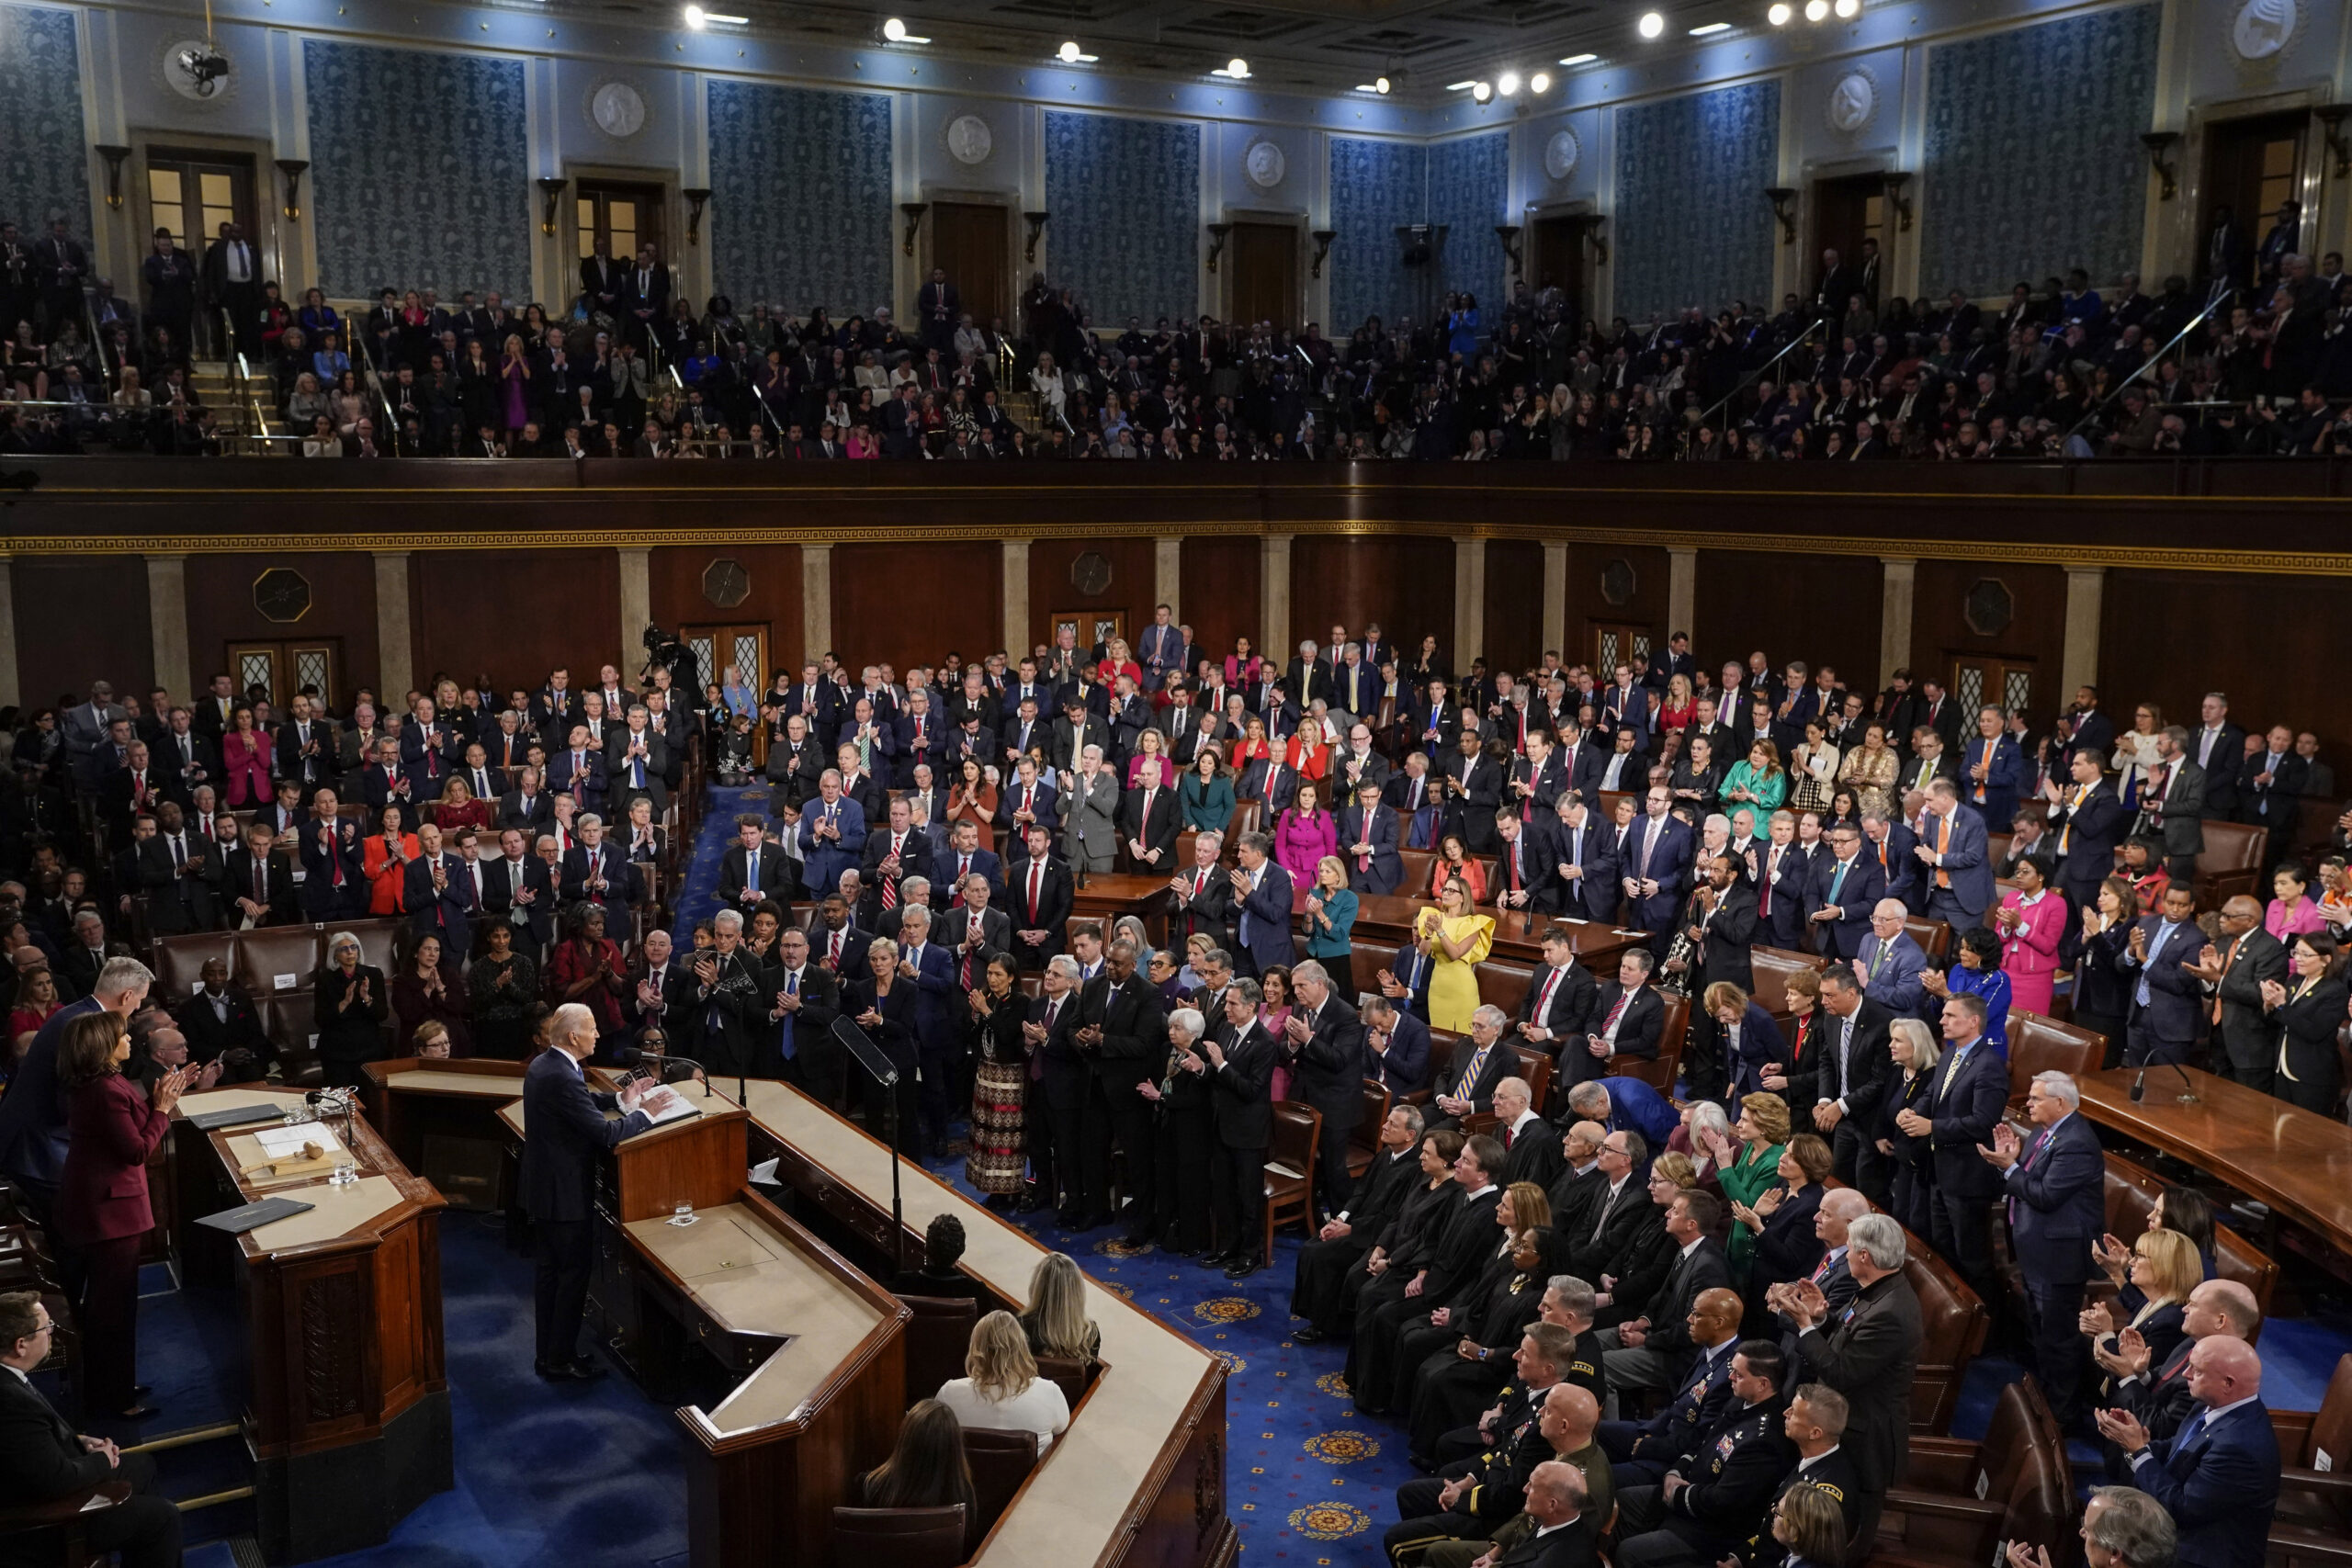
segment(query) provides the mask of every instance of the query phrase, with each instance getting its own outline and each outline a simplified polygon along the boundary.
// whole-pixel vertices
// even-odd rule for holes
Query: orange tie
[[[1939,818],[1939,822],[1937,849],[1939,859],[1948,848],[1951,832],[1951,818],[1947,816]],[[1948,890],[1951,886],[1949,872],[1939,865],[1936,874],[1936,884],[1939,888]]]

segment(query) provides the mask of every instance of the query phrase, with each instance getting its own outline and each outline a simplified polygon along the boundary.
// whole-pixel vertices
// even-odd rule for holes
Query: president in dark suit
[[[579,1349],[578,1342],[594,1250],[593,1189],[595,1162],[623,1140],[652,1125],[639,1103],[649,1086],[633,1079],[617,1093],[592,1093],[585,1085],[582,1063],[597,1049],[599,1027],[588,1007],[569,1002],[557,1010],[550,1032],[553,1046],[533,1061],[525,1078],[525,1113],[528,1127],[521,1166],[521,1201],[534,1225],[536,1333],[534,1370],[548,1381],[586,1380],[601,1375],[601,1369]],[[618,1121],[606,1121],[603,1111],[617,1108],[626,1113]]]
[[[123,1502],[83,1514],[84,1540],[97,1554],[119,1551],[123,1568],[176,1568],[182,1560],[182,1521],[178,1506],[156,1493],[153,1461],[144,1453],[123,1455],[111,1440],[77,1434],[26,1376],[51,1356],[53,1322],[39,1292],[25,1291],[0,1295],[0,1508],[15,1509],[52,1503],[115,1481],[129,1483],[132,1495]],[[17,1536],[19,1549],[31,1549],[40,1537]],[[34,1562],[43,1558],[11,1554],[6,1561]]]
[[[2001,1170],[2012,1255],[2021,1265],[2032,1314],[2031,1337],[2037,1372],[2063,1430],[2074,1424],[2083,1348],[2078,1323],[2094,1242],[2104,1231],[2105,1159],[2096,1131],[2078,1112],[2081,1095],[2073,1079],[2062,1072],[2038,1073],[2029,1091],[2027,1115],[2040,1132],[2025,1145],[2006,1120],[1995,1125],[1991,1145],[1980,1151],[1984,1158]]]

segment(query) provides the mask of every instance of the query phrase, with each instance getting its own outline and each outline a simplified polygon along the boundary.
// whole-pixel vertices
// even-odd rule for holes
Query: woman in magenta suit
[[[226,778],[225,801],[230,808],[259,807],[272,800],[271,768],[272,743],[269,737],[256,727],[251,708],[240,705],[232,714],[230,729],[222,736],[221,750]]]
[[[1275,831],[1275,860],[1293,875],[1295,886],[1306,886],[1314,882],[1321,859],[1336,852],[1336,825],[1330,813],[1321,808],[1317,784],[1302,779],[1298,785],[1295,806],[1280,813]]]
[[[2060,946],[2067,921],[2064,897],[2046,887],[2046,863],[2041,856],[2029,855],[2018,862],[2011,877],[2017,886],[2006,890],[1994,917],[1994,927],[2002,942],[2000,967],[2010,978],[2012,1009],[2049,1015]]]
[[[190,1080],[187,1069],[175,1069],[156,1080],[152,1100],[119,1071],[131,1049],[126,1019],[102,1010],[80,1016],[68,1024],[58,1059],[61,1079],[67,1087],[69,1148],[61,1177],[57,1217],[64,1239],[83,1258],[86,1279],[80,1308],[85,1359],[85,1404],[94,1412],[137,1420],[155,1413],[138,1404],[136,1343],[139,1254],[142,1238],[153,1226],[145,1165],[169,1130],[169,1113]]]

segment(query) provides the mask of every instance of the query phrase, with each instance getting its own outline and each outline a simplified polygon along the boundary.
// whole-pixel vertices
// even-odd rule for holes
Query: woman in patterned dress
[[[983,985],[969,994],[969,1030],[975,1048],[976,1062],[967,1179],[985,1195],[988,1208],[1008,1210],[1023,1191],[1026,1169],[1024,1102],[1027,1081],[1027,1053],[1023,1027],[1028,1002],[1019,986],[1015,959],[1001,953],[989,954]]]

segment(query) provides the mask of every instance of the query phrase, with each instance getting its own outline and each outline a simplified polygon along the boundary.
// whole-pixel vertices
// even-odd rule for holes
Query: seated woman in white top
[[[1020,1322],[1009,1312],[994,1311],[975,1325],[967,1360],[967,1376],[943,1383],[936,1397],[967,1427],[1037,1433],[1041,1458],[1050,1448],[1055,1436],[1067,1429],[1070,1419],[1067,1400],[1057,1384],[1040,1376]]]

